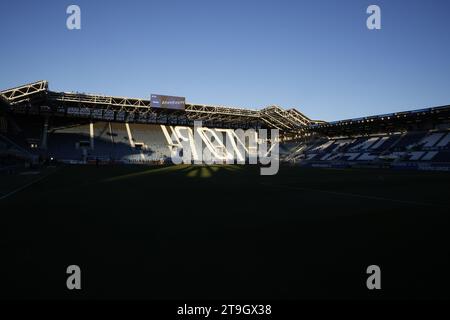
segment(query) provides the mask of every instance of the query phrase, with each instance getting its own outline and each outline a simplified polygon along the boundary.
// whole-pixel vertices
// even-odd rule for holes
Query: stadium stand
[[[48,147],[47,152],[50,157],[60,160],[73,160],[82,161],[86,159],[87,151],[89,148],[89,142],[90,138],[89,133],[89,125],[85,124],[56,121],[49,129],[48,134]]]
[[[113,149],[112,152],[112,159],[118,161],[133,162],[144,161],[145,157],[140,149],[137,149],[130,134],[127,128],[127,124],[119,123],[108,123],[107,126],[109,126],[111,131],[110,132]]]
[[[279,129],[281,138],[280,155],[282,160],[303,165],[323,164],[345,166],[365,164],[379,165],[409,163],[437,163],[440,167],[449,166],[450,122],[450,106],[445,106],[331,122],[312,120],[295,109],[286,110],[277,106],[271,106],[258,110],[191,104],[187,103],[184,110],[151,109],[149,100],[50,91],[45,80],[1,91],[0,126],[1,141],[0,150],[30,156],[37,156],[75,163],[84,163],[95,160],[129,163],[143,163],[166,162],[173,152],[184,153],[182,141],[187,139],[194,153],[199,154],[204,146],[221,162],[230,156],[219,138],[233,135],[226,130],[238,129]],[[197,120],[202,120],[203,129],[197,132],[203,139],[201,146],[195,144],[192,127]],[[246,150],[250,153],[256,150]]]
[[[448,148],[450,143],[450,131],[424,131],[401,133],[396,133],[389,135],[372,135],[354,138],[348,137],[331,138],[325,139],[321,137],[307,141],[301,141],[295,146],[291,148],[292,152],[284,156],[285,161],[321,162],[338,163],[346,163],[392,161],[422,161],[448,162],[450,161]]]
[[[129,124],[130,132],[134,144],[140,146],[142,150],[146,152],[146,156],[149,160],[153,161],[157,161],[171,156],[170,150],[171,150],[169,145],[160,126],[155,125],[133,124]]]
[[[100,122],[96,123],[93,123],[93,135],[92,139],[94,144],[89,148],[89,156],[96,158],[104,159],[114,157],[114,145],[115,139],[120,140],[116,137],[114,137],[111,124],[108,122]],[[89,141],[91,141],[91,137],[89,137]]]

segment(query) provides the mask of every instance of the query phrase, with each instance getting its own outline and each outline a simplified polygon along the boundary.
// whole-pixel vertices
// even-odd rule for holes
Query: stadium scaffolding
[[[14,113],[63,116],[88,119],[109,121],[191,126],[196,121],[202,121],[202,125],[208,127],[241,129],[254,128],[280,129],[280,136],[291,139],[313,134],[320,134],[329,136],[367,134],[383,132],[415,130],[419,128],[431,129],[433,123],[450,123],[450,105],[352,119],[330,122],[312,120],[296,109],[287,109],[274,105],[258,110],[217,105],[207,105],[186,103],[184,110],[175,110],[150,107],[150,100],[73,92],[57,92],[49,90],[48,81],[43,80],[0,91],[0,103]]]
[[[321,122],[311,120],[296,109],[286,110],[278,106],[270,106],[260,110],[255,110],[222,106],[194,104],[187,103],[184,110],[155,109],[150,107],[150,100],[144,99],[120,97],[68,92],[55,92],[49,90],[47,81],[44,80],[1,91],[1,95],[9,102],[11,112],[37,114],[91,117],[95,119],[161,124],[162,123],[176,125],[191,125],[196,121],[201,121],[204,126],[232,128],[263,128],[278,129],[283,133],[299,133],[311,124]]]

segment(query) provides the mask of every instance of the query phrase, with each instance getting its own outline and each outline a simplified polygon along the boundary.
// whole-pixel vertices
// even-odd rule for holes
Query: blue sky
[[[0,88],[7,88],[42,79],[49,80],[50,90],[83,92],[147,98],[153,93],[186,96],[188,102],[254,108],[275,104],[286,108],[295,107],[311,118],[329,121],[441,105],[450,104],[450,1],[444,0],[400,0],[378,1],[353,0],[269,1],[238,0],[85,1],[30,1],[0,1]],[[371,3],[381,6],[382,30],[371,31],[366,28],[366,9]],[[70,31],[66,27],[66,7],[74,3],[81,7],[82,29]]]

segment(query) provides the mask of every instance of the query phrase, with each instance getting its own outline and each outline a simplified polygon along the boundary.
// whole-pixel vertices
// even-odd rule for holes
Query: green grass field
[[[210,299],[231,299],[371,298],[450,298],[450,258],[449,253],[450,173],[371,170],[306,169],[295,167],[282,167],[276,176],[260,176],[256,166],[169,166],[165,167],[123,166],[66,166],[46,169],[38,174],[0,175],[0,236],[2,285],[0,290],[2,298],[114,298],[171,299],[199,298]],[[66,290],[66,267],[72,264],[80,265],[82,272],[82,290],[78,292]],[[366,287],[366,267],[373,264],[380,265],[382,273],[382,291],[369,291]]]

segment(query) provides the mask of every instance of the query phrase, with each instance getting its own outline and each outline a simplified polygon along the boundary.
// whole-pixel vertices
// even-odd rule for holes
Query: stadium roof
[[[189,125],[196,121],[202,121],[202,125],[209,126],[238,128],[259,127],[275,128],[285,132],[298,132],[314,122],[300,112],[295,109],[286,110],[278,106],[270,106],[260,110],[253,110],[242,108],[236,108],[224,106],[204,105],[187,103],[184,110],[155,109],[150,107],[150,100],[144,99],[120,97],[68,92],[56,92],[48,90],[48,81],[40,81],[1,91],[0,93],[7,99],[13,112],[40,114],[44,113],[49,114],[89,117],[100,119],[123,121],[133,121],[151,123],[164,123],[178,125]]]
[[[337,121],[324,123],[309,124],[307,131],[320,133],[330,135],[347,135],[367,133],[367,134],[374,133],[389,132],[401,130],[407,130],[434,129],[434,126],[441,123],[450,124],[450,105],[420,109],[365,117]]]
[[[73,92],[57,92],[49,90],[47,81],[40,81],[1,91],[0,92],[0,102],[7,105],[12,112],[34,114],[54,115],[112,121],[121,121],[162,124],[181,125],[193,125],[194,121],[202,121],[202,125],[212,127],[237,128],[272,128],[279,129],[281,133],[299,135],[305,132],[313,132],[329,135],[348,135],[416,129],[420,126],[430,128],[438,122],[450,123],[450,105],[409,111],[329,122],[319,121],[310,119],[296,109],[284,109],[278,106],[269,106],[260,110],[223,106],[186,103],[185,110],[154,109],[150,107],[150,100]]]

